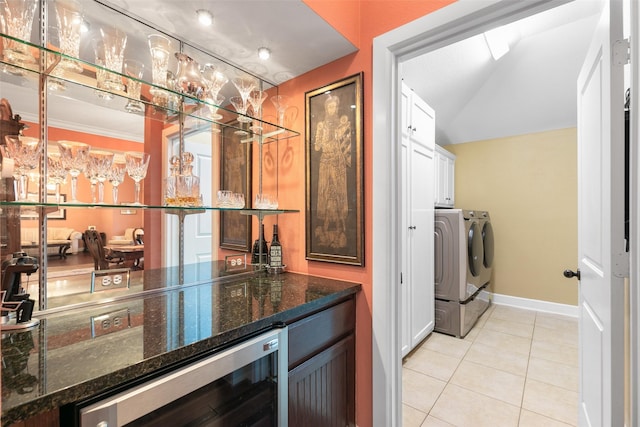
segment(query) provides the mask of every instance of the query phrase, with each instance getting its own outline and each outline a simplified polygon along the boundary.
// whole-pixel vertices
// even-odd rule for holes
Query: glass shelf
[[[72,203],[68,202],[62,203],[42,203],[27,201],[0,201],[0,207],[7,207],[20,208],[27,211],[38,209],[43,209],[46,211],[54,211],[60,209],[76,208],[93,209],[127,209],[131,210],[138,209],[161,210],[168,214],[185,213],[202,213],[206,211],[214,211],[239,212],[244,215],[254,215],[261,216],[291,213],[298,213],[300,210],[284,209],[262,209],[221,207],[213,206],[199,206],[187,207],[156,205],[132,204],[111,204],[105,203],[101,204],[87,203]]]
[[[264,144],[299,136],[300,133],[262,119],[257,119],[247,114],[240,114],[228,104],[216,105],[205,99],[200,99],[194,96],[161,86],[155,85],[144,80],[136,79],[86,61],[68,56],[49,48],[43,47],[0,33],[0,45],[5,38],[26,46],[33,53],[34,61],[19,65],[0,57],[0,65],[4,71],[15,76],[28,78],[31,74],[36,81],[40,72],[63,88],[67,83],[84,87],[123,99],[139,101],[146,106],[152,108],[151,117],[168,122],[176,122],[190,118],[204,121],[223,128],[230,127],[246,133],[241,142],[256,142]],[[132,80],[142,84],[141,99],[131,99],[125,91],[98,88],[96,75],[99,70],[116,76],[124,82]],[[71,72],[59,66],[62,60],[77,62],[82,68],[82,72]],[[45,55],[45,70],[40,71],[40,55]],[[214,109],[220,117],[213,117],[209,109]],[[239,118],[248,120],[243,123]]]

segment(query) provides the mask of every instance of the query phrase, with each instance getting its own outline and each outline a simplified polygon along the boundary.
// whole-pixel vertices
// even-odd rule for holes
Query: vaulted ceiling
[[[569,3],[503,27],[503,31],[510,50],[501,58],[493,60],[483,33],[403,63],[401,74],[405,82],[436,111],[436,143],[444,145],[517,135],[576,126],[577,109],[576,92],[577,76],[598,19],[598,3],[586,1]]]

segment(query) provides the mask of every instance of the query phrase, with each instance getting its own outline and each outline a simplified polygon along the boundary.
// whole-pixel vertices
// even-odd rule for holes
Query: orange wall
[[[52,220],[48,222],[48,227],[69,227],[82,232],[90,225],[95,226],[100,231],[106,233],[108,239],[115,235],[122,235],[126,228],[143,226],[143,210],[136,210],[136,215],[121,215],[120,210],[102,209],[93,210],[89,216],[84,209],[71,209],[65,210],[66,220]],[[88,143],[91,147],[107,149],[117,151],[142,151],[142,144],[131,141],[68,130],[50,127],[48,132],[49,144],[62,139]],[[134,195],[134,182],[126,176],[124,181],[119,187],[119,193],[118,197],[120,201],[133,201]],[[78,199],[87,203],[91,201],[90,183],[82,174],[78,179]],[[39,125],[29,122],[29,127],[24,133],[28,136],[39,137]],[[69,201],[71,190],[70,177],[61,187],[61,193],[65,195]],[[105,200],[108,204],[112,199],[112,185],[105,182]],[[24,227],[37,227],[37,220],[23,220]]]
[[[373,0],[347,1],[341,0],[303,0],[308,5],[358,47],[359,51],[318,68],[279,86],[279,93],[292,96],[293,108],[298,110],[297,120],[290,125],[302,135],[294,139],[280,142],[277,150],[279,167],[278,188],[279,202],[284,206],[300,210],[300,214],[288,214],[279,218],[280,239],[286,251],[285,262],[291,271],[362,283],[363,289],[357,300],[357,329],[356,338],[357,356],[356,379],[356,423],[363,427],[372,425],[372,270],[371,262],[372,244],[372,200],[373,196],[372,179],[372,47],[374,38],[453,2],[455,0],[417,0],[413,1]],[[305,93],[361,71],[364,72],[363,89],[363,99],[364,125],[363,129],[364,177],[364,199],[365,267],[358,267],[305,260],[305,180],[300,178],[305,176]],[[265,229],[270,230],[270,224],[276,220],[268,216],[265,220]]]

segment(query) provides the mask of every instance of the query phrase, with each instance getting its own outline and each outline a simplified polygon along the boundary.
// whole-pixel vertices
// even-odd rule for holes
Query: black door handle
[[[577,277],[578,280],[580,280],[580,271],[579,269],[575,272],[571,270],[568,269],[564,271],[563,274],[566,278],[570,278]]]

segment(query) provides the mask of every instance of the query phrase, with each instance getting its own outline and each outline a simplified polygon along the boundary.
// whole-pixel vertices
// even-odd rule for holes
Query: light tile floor
[[[466,427],[506,427],[511,426],[536,427],[577,426],[578,380],[578,336],[577,319],[569,317],[496,305],[492,305],[463,340],[434,332],[421,345],[405,358],[403,366],[403,427],[455,426]]]

